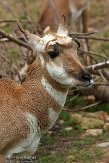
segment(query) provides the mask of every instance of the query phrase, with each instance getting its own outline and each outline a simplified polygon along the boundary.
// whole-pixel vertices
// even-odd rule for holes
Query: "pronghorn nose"
[[[81,80],[85,81],[89,81],[89,83],[91,79],[92,81],[92,77],[91,74],[87,71],[83,72],[82,73],[82,74],[80,78],[81,78]]]

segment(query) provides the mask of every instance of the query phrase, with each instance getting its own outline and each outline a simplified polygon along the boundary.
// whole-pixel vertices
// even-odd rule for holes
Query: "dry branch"
[[[80,39],[86,39],[100,41],[108,41],[109,43],[109,38],[104,38],[92,37],[93,36],[90,37],[89,35],[95,34],[98,32],[96,31],[92,32],[84,33],[70,33],[69,36],[72,37]]]
[[[31,50],[30,46],[26,43],[25,43],[22,41],[17,39],[10,35],[6,33],[1,30],[0,29],[0,34],[3,38],[7,38],[11,41],[19,45],[20,46],[22,46]]]
[[[13,19],[9,19],[7,20],[0,20],[0,24],[5,23],[15,23],[19,21],[19,22],[24,23],[31,23],[31,21],[27,20],[23,20],[19,19],[21,20]]]
[[[75,32],[77,33],[73,32],[75,33],[70,33],[69,36],[72,37],[83,37],[88,36],[94,34],[98,33],[96,32],[98,31],[92,31],[94,32],[83,33],[79,33]]]
[[[89,37],[81,36],[76,36],[77,38],[82,39],[87,39],[99,41],[105,41],[109,42],[109,38],[103,38],[91,37],[87,36]]]
[[[107,61],[96,64],[88,66],[87,67],[88,70],[91,71],[92,71],[105,68],[109,68],[109,60],[107,60]]]
[[[101,101],[99,101],[93,104],[88,105],[81,108],[72,110],[72,112],[83,111],[97,105],[101,103]]]

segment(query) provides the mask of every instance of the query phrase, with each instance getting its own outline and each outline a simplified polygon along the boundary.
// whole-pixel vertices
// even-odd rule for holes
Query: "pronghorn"
[[[58,15],[60,18],[60,15],[64,14],[67,19],[67,23],[70,27],[69,30],[73,28],[76,30],[76,31],[85,33],[88,32],[88,7],[90,3],[90,0],[43,0],[41,4],[41,10],[38,22],[38,32],[42,34],[44,30],[45,31],[50,29],[52,30],[56,28],[56,23]],[[28,63],[26,63],[23,68],[19,72],[21,80],[24,80],[27,74],[28,69],[30,64]],[[18,39],[25,41],[25,39],[21,32],[19,30],[15,30],[17,31],[15,32]],[[84,50],[87,51],[87,45],[86,47],[84,43]],[[84,60],[87,62],[86,60],[87,56],[86,56]],[[57,11],[53,11],[56,10],[57,8]],[[51,6],[50,4],[51,1]],[[34,58],[33,59],[34,61]]]
[[[75,30],[79,32],[88,32],[88,7],[90,3],[90,0],[43,0],[41,6],[40,16],[38,22],[39,28],[39,32],[41,27],[42,32],[47,26],[50,26],[51,29],[55,29],[56,27],[56,22],[59,16],[63,14],[64,14],[67,19],[67,22],[71,30],[72,30],[73,26]]]
[[[25,156],[32,156],[35,152],[39,143],[41,137],[43,133],[47,132],[53,125],[57,119],[59,114],[62,110],[70,87],[86,87],[92,84],[92,78],[90,74],[82,64],[81,64],[77,55],[77,48],[78,46],[74,39],[70,38],[68,35],[68,30],[65,22],[65,18],[63,17],[56,33],[48,33],[41,37],[30,33],[26,31],[20,27],[20,29],[24,35],[27,42],[33,50],[37,55],[37,60],[35,60],[29,68],[29,71],[25,80],[22,84],[19,84],[14,81],[6,79],[1,79],[0,82],[0,144],[0,163],[4,163],[6,159],[12,159],[16,157],[19,158]]]

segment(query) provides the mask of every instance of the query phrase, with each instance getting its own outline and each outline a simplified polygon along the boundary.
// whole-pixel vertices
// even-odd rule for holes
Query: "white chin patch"
[[[66,70],[62,67],[60,67],[56,65],[52,62],[48,64],[47,63],[46,67],[50,76],[55,80],[61,84],[63,85],[70,86],[74,86],[76,82],[75,79],[69,77],[65,71]]]
[[[94,84],[94,81],[92,80],[89,82],[92,84]]]

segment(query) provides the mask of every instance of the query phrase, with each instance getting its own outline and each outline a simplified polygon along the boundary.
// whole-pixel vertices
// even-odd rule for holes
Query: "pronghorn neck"
[[[68,88],[64,88],[60,87],[60,83],[58,86],[56,82],[56,85],[54,85],[55,81],[52,85],[52,82],[46,78],[44,77],[42,77],[41,82],[42,85],[50,96],[61,106],[63,107],[65,103],[68,92]]]
[[[34,84],[31,85],[31,81],[32,83],[37,82],[39,84],[40,84],[41,87],[43,87],[50,97],[51,96],[59,105],[64,106],[65,102],[68,92],[68,88],[63,86],[63,85],[60,84],[51,77],[48,73],[46,69],[42,67],[41,63],[37,61],[35,61],[31,66],[28,73],[27,77],[24,83],[24,84],[28,85],[29,83],[30,87],[34,87]]]
[[[47,71],[47,69],[44,73],[43,79],[44,77],[48,83],[56,90],[62,92],[63,92],[63,93],[68,91],[68,87],[65,86],[61,84],[52,78]]]
[[[30,82],[31,80],[35,80],[40,81],[40,80],[44,73],[44,71],[39,60],[38,59],[36,60],[30,65],[27,75],[26,79],[24,83]]]

